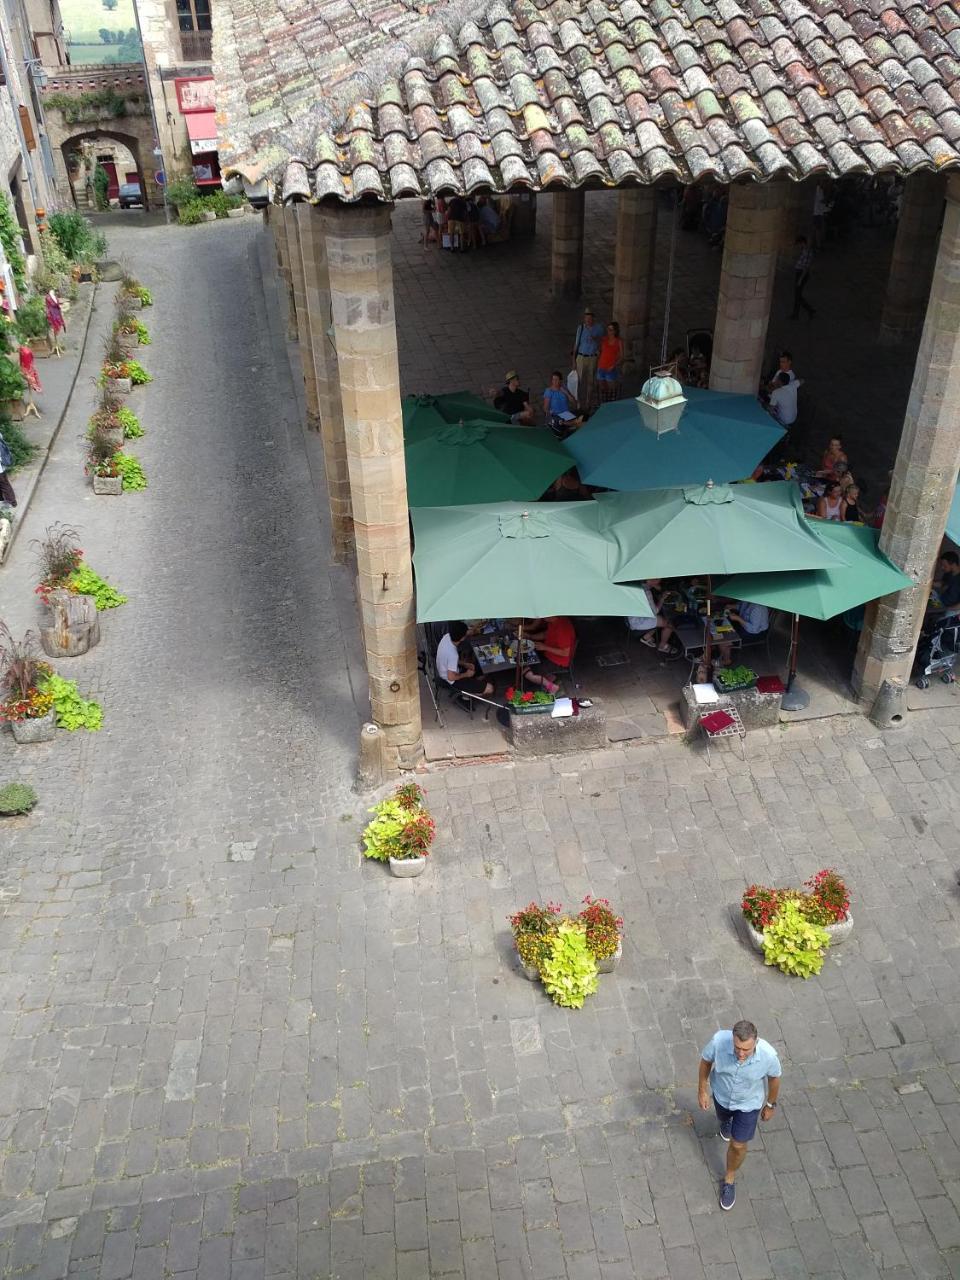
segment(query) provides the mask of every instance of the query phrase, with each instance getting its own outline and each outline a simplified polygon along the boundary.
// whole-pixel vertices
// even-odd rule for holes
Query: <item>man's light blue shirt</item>
[[[719,1030],[702,1051],[702,1059],[711,1062],[710,1083],[715,1100],[728,1110],[745,1111],[759,1110],[765,1104],[767,1095],[766,1077],[779,1077],[782,1073],[781,1063],[775,1049],[765,1040],[758,1038],[753,1054],[743,1062],[738,1061],[734,1052],[732,1030]]]
[[[575,355],[596,356],[599,352],[600,339],[604,336],[605,330],[602,324],[596,322],[591,325],[583,323],[578,327],[577,336],[577,348]]]

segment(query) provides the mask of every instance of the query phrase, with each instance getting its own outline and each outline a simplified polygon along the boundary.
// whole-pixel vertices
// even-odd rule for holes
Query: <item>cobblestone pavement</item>
[[[282,363],[274,358],[252,263],[256,228],[233,225],[117,233],[114,246],[156,292],[147,362],[157,380],[135,396],[149,434],[135,446],[151,478],[146,494],[93,500],[79,476],[80,401],[46,471],[27,537],[58,517],[81,525],[88,560],[132,597],[105,622],[101,646],[62,668],[105,703],[103,732],[21,750],[0,738],[0,776],[23,776],[42,793],[37,812],[0,828],[0,1274],[35,1277],[416,1280],[431,1276],[536,1280],[957,1276],[960,1272],[960,907],[956,893],[959,725],[951,712],[930,712],[884,738],[856,719],[751,734],[745,761],[719,750],[707,761],[675,743],[537,763],[453,769],[426,778],[440,833],[426,877],[398,882],[358,856],[364,805],[347,790],[358,714],[343,662],[352,649],[344,584],[332,575]],[[722,1215],[715,1200],[724,1147],[695,1102],[697,1052],[714,1028],[751,1015],[784,1055],[783,1104],[744,1165],[736,1210]],[[626,918],[625,959],[581,1012],[558,1010],[514,968],[506,915],[535,896],[576,905],[586,892],[611,896]],[[828,862],[840,866],[852,885],[855,935],[807,984],[768,971],[737,935],[734,906],[748,881],[796,882]],[[5,613],[19,626],[34,618],[28,538],[20,539],[0,579]],[[94,324],[106,325],[109,299],[102,290]]]

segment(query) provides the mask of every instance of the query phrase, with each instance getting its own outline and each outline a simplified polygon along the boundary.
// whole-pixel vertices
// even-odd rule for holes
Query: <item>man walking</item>
[[[578,389],[577,398],[582,409],[589,411],[593,406],[593,401],[600,342],[604,334],[604,325],[595,322],[592,311],[588,309],[584,311],[583,319],[576,332],[572,358],[578,377]]]
[[[736,1174],[746,1155],[748,1144],[755,1134],[758,1119],[769,1120],[776,1109],[782,1071],[777,1053],[769,1043],[758,1038],[757,1027],[749,1020],[740,1020],[729,1030],[718,1030],[702,1052],[699,1068],[698,1100],[701,1110],[710,1110],[711,1098],[719,1121],[721,1138],[728,1143],[725,1174],[720,1191],[720,1208],[731,1210],[736,1200],[735,1182]]]
[[[796,238],[795,245],[797,253],[794,268],[794,294],[791,318],[798,319],[803,309],[812,319],[815,314],[815,310],[803,295],[808,282],[813,258],[813,251],[809,245],[806,237],[801,235]]]

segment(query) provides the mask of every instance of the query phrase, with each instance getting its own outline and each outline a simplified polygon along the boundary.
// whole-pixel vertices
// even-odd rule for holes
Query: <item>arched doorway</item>
[[[142,140],[133,134],[99,127],[74,134],[62,142],[61,149],[64,165],[76,206],[82,208],[93,207],[91,184],[93,165],[99,160],[107,171],[111,184],[111,195],[115,195],[118,184],[135,179],[129,175],[134,174],[143,194],[145,209],[150,207],[152,194],[147,181],[153,174],[152,166],[148,174],[143,164]]]

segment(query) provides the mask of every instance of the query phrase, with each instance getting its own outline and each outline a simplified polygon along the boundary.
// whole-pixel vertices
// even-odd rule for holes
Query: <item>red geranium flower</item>
[[[522,700],[525,704],[533,701],[534,695],[532,692],[528,691],[522,694]]]

